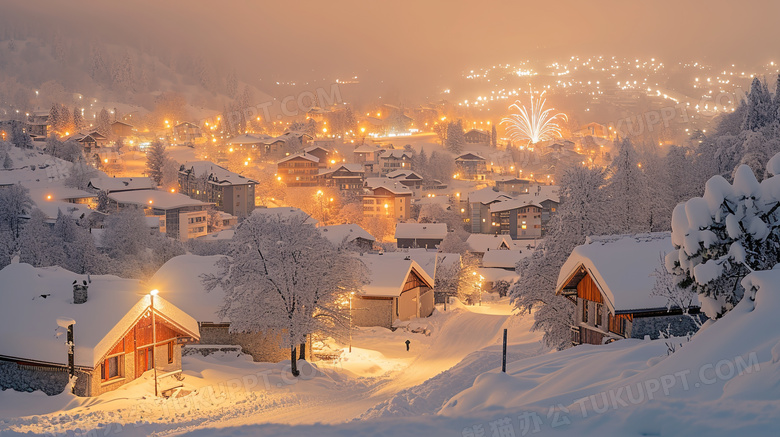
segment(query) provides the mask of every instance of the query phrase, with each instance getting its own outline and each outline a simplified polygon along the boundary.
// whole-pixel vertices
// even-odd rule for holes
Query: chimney
[[[88,298],[88,286],[86,281],[83,281],[83,284],[79,284],[78,282],[74,280],[73,285],[73,298],[74,304],[82,304],[86,302]]]

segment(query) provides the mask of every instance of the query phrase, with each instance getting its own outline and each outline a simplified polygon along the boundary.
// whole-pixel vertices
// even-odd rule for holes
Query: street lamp
[[[151,301],[150,306],[152,318],[153,341],[152,352],[152,364],[154,372],[154,376],[155,396],[158,397],[158,385],[156,363],[156,348],[157,344],[156,329],[156,324],[154,308],[154,297],[160,292],[156,289],[150,290],[150,299]]]
[[[353,291],[354,292],[350,292],[349,301],[349,353],[353,352],[352,351],[352,331],[353,327],[352,314],[352,299],[354,296],[355,292]]]

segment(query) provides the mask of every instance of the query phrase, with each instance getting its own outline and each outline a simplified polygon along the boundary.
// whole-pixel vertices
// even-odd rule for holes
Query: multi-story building
[[[497,191],[490,187],[487,187],[470,193],[468,193],[467,199],[467,209],[462,207],[461,211],[466,214],[466,219],[470,224],[471,233],[485,233],[483,234],[493,233],[492,218],[490,211],[490,205],[494,203],[506,200],[512,200],[511,196],[499,191]]]
[[[209,161],[196,161],[194,162],[187,162],[180,167],[178,180],[180,192],[190,197],[206,202],[212,203],[220,210],[240,218],[247,217],[255,209],[255,187],[258,182],[230,171]]]
[[[383,217],[390,217],[401,220],[408,220],[410,216],[410,211],[412,192],[409,188],[397,182],[393,182],[388,180],[388,181],[371,189],[371,194],[367,194],[363,196],[363,205],[364,215],[368,216]]]
[[[542,236],[542,205],[531,203],[526,203],[522,200],[507,200],[490,204],[491,220],[491,225],[495,233],[505,235],[509,235],[514,239],[523,239],[538,238]]]
[[[304,152],[285,157],[277,162],[277,175],[280,181],[284,183],[289,187],[312,187],[317,185],[317,177],[319,170],[319,158],[313,155]]]
[[[117,210],[129,207],[137,207],[143,209],[147,217],[158,217],[160,221],[159,225],[160,231],[164,233],[169,237],[183,241],[202,236],[207,234],[207,212],[205,208],[210,204],[189,197],[179,193],[173,193],[157,190],[138,190],[134,191],[113,192],[108,195],[110,207],[116,208]]]

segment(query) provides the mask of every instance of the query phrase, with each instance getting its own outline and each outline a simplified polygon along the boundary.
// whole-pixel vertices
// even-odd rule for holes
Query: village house
[[[197,124],[189,122],[183,122],[173,126],[173,139],[172,143],[177,144],[191,144],[203,142],[204,138],[201,128]]]
[[[530,251],[532,246],[523,242],[514,240],[507,235],[489,234],[470,234],[466,241],[469,248],[469,252],[475,255],[481,259],[486,252],[498,250],[510,250],[519,251],[525,249]]]
[[[419,174],[415,172],[410,169],[403,169],[387,173],[386,177],[392,180],[397,181],[413,190],[414,192],[418,194],[422,188],[423,182],[423,177]]]
[[[363,187],[365,173],[362,165],[351,163],[349,164],[339,164],[329,169],[320,169],[317,175],[319,186],[334,188],[344,192],[351,192],[358,193],[362,191]]]
[[[473,144],[482,144],[486,145],[490,143],[491,138],[491,134],[483,130],[476,129],[472,129],[465,133],[464,135],[466,143]]]
[[[282,333],[244,332],[230,332],[230,320],[226,317],[220,317],[219,310],[224,303],[225,293],[220,285],[208,292],[199,274],[218,274],[219,268],[216,264],[222,255],[211,256],[181,255],[168,260],[148,282],[150,287],[154,287],[171,302],[193,317],[199,337],[197,344],[190,344],[184,349],[184,354],[195,353],[205,354],[221,350],[241,351],[251,356],[255,362],[277,362],[290,359],[290,349],[282,343]],[[311,340],[307,344],[306,356],[311,357]]]
[[[327,239],[338,248],[344,248],[360,252],[368,252],[372,250],[376,239],[363,228],[356,224],[341,224],[337,225],[323,226],[318,228],[323,237]]]
[[[458,178],[468,180],[485,180],[487,171],[486,161],[485,158],[475,153],[467,152],[455,158],[455,162],[458,174]]]
[[[447,235],[447,225],[444,223],[397,223],[395,232],[396,244],[398,248],[421,248],[432,249],[437,247]]]
[[[368,269],[370,282],[352,298],[352,323],[356,326],[379,326],[387,328],[397,327],[400,322],[430,316],[434,309],[433,278],[415,261],[408,256],[402,257],[389,257],[382,254],[367,254],[361,258]]]
[[[159,217],[159,231],[165,233],[168,237],[183,241],[202,236],[207,234],[207,214],[206,207],[211,204],[194,199],[182,194],[156,190],[138,190],[132,191],[113,192],[108,195],[110,208],[119,209],[130,207],[142,208],[147,217]]]
[[[125,138],[133,135],[133,126],[127,123],[120,121],[114,121],[111,125],[111,134],[117,139],[121,140]]]
[[[495,185],[498,190],[514,196],[522,194],[529,193],[532,186],[535,185],[532,181],[518,178],[509,176],[511,177],[501,177],[496,179]]]
[[[556,293],[564,296],[576,303],[575,322],[572,328],[572,344],[601,344],[624,338],[656,338],[669,326],[671,334],[683,336],[696,330],[695,325],[690,317],[682,315],[682,308],[670,306],[665,297],[653,295],[652,291],[655,283],[654,271],[662,267],[662,257],[674,249],[669,232],[652,234],[618,235],[588,238],[585,244],[576,247],[562,267],[556,284]],[[691,313],[698,314],[698,308],[692,308]]]
[[[255,208],[255,187],[258,182],[230,171],[209,161],[195,161],[193,162],[185,162],[179,169],[178,179],[180,192],[192,198],[215,204],[217,209],[240,218],[248,216]]]
[[[320,146],[310,146],[303,149],[303,153],[309,154],[314,156],[318,158],[318,167],[321,169],[327,168],[330,164],[336,164],[336,160],[331,160],[332,151],[324,147]]]
[[[401,149],[383,149],[384,151],[378,156],[379,172],[380,176],[385,176],[389,173],[398,170],[412,170],[411,163],[413,155],[411,152]]]
[[[413,193],[409,188],[397,182],[387,180],[383,183],[371,189],[370,194],[365,194],[362,199],[364,216],[372,216],[387,217],[402,220],[408,220],[410,216],[411,198]]]
[[[150,370],[155,370],[157,394],[165,395],[181,385],[181,346],[185,341],[197,340],[199,336],[197,323],[191,316],[167,300],[163,291],[156,296],[138,280],[96,275],[89,277],[73,273],[58,267],[36,268],[25,263],[7,265],[0,273],[0,281],[4,284],[3,303],[0,310],[0,388],[24,391],[40,390],[50,395],[62,392],[71,374],[77,377],[73,390],[77,396],[95,396],[118,388],[142,376],[153,378]],[[73,343],[72,354],[67,342]]]
[[[49,134],[49,125],[50,111],[37,110],[29,114],[26,131],[32,136],[34,141],[45,141]]]
[[[312,187],[317,185],[317,176],[320,167],[319,160],[316,156],[304,152],[285,157],[277,162],[277,176],[281,182],[285,183],[289,187]]]

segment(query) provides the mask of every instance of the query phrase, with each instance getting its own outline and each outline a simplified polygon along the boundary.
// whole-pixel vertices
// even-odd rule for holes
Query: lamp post
[[[353,299],[355,293],[354,292],[350,292],[349,301],[349,353],[353,352],[352,351],[352,331],[353,327],[352,310],[352,297]]]
[[[152,351],[152,363],[154,374],[154,378],[155,396],[158,397],[158,385],[156,363],[156,347],[157,343],[156,332],[156,323],[154,309],[154,297],[160,292],[156,289],[150,291],[150,298],[151,302],[150,307],[152,319],[153,340]]]

